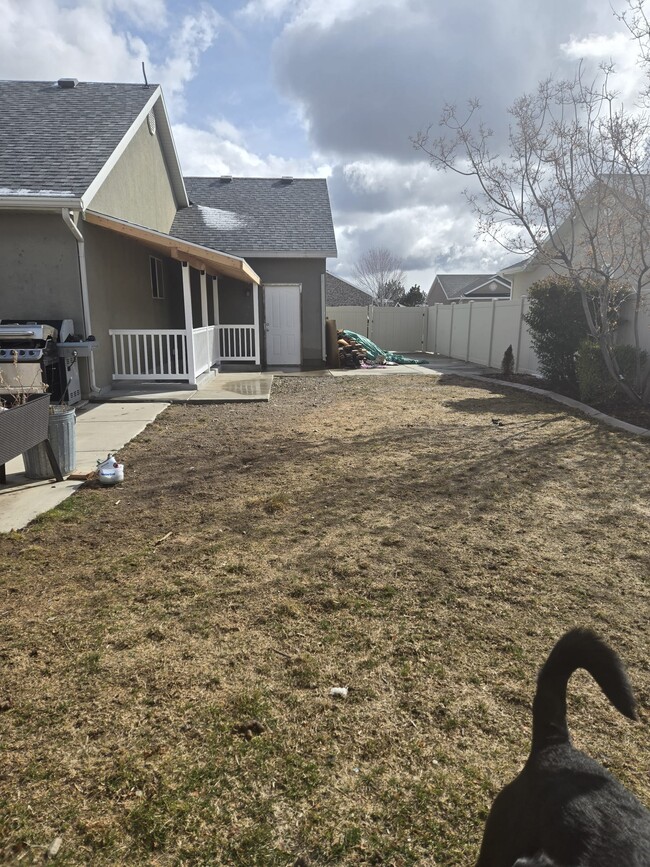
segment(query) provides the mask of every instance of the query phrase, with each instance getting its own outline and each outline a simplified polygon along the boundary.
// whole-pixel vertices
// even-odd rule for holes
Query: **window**
[[[164,299],[163,263],[162,260],[156,257],[150,256],[150,270],[152,293],[153,298],[158,299]]]

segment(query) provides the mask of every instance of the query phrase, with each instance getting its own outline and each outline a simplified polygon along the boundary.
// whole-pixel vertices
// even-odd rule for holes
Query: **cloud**
[[[153,70],[162,86],[171,112],[180,115],[184,112],[185,102],[183,93],[187,83],[195,77],[202,54],[213,44],[223,19],[211,6],[203,5],[197,13],[186,14],[169,38],[169,59],[160,65],[154,66]]]
[[[638,61],[638,55],[631,44],[630,35],[625,32],[602,34],[590,34],[581,37],[573,36],[560,46],[566,57],[575,62],[586,61],[589,69],[593,71],[601,64],[613,64],[614,74],[611,79],[611,86],[616,89],[619,100],[632,109],[636,97],[647,78],[647,72]]]
[[[0,0],[0,19],[3,23],[0,33],[0,77],[13,79],[54,80],[64,76],[96,81],[141,81],[140,65],[143,60],[148,63],[150,58],[148,48],[143,40],[127,30],[117,31],[113,26],[111,4],[96,2],[63,7],[52,0]]]
[[[417,158],[410,147],[409,137],[439,118],[444,102],[463,103],[469,98],[480,97],[491,125],[503,134],[507,127],[506,107],[518,96],[552,72],[569,71],[574,62],[560,47],[570,33],[580,33],[585,20],[606,22],[611,31],[613,18],[607,3],[595,14],[591,0],[578,0],[570,4],[556,0],[530,0],[524,15],[516,0],[459,0],[455,3],[438,4],[421,0],[305,0],[300,4],[284,5],[285,22],[274,47],[274,66],[279,88],[300,105],[314,148],[346,158],[389,156],[406,162]]]
[[[335,166],[329,180],[329,189],[334,212],[339,259],[327,266],[344,279],[353,279],[353,265],[371,247],[384,247],[403,258],[409,287],[415,281],[428,288],[436,273],[492,272],[512,260],[512,256],[493,243],[475,236],[475,220],[462,195],[466,180],[457,175],[437,172],[426,163],[404,163],[387,159],[348,162]]]
[[[246,130],[237,128],[222,117],[211,121],[206,128],[198,128],[186,123],[176,123],[173,127],[173,133],[184,174],[191,176],[219,176],[224,174],[253,177],[280,177],[287,174],[296,177],[327,177],[332,171],[328,164],[312,158],[294,159],[272,154],[261,155],[247,147],[245,141],[255,141],[255,136]]]
[[[90,4],[104,9],[125,15],[130,20],[137,25],[158,29],[165,27],[168,20],[167,10],[165,0],[91,0]]]
[[[149,80],[162,83],[171,112],[180,115],[184,109],[184,89],[197,73],[202,55],[213,44],[221,23],[220,15],[208,4],[188,9],[179,22],[172,17],[164,0],[90,0],[63,5],[55,0],[0,0],[0,77],[9,79],[54,80],[64,76],[93,81],[130,82],[142,80],[141,63],[145,62]],[[149,46],[155,43],[158,50],[154,53]]]

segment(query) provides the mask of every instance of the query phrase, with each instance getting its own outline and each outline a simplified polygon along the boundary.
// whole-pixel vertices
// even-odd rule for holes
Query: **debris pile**
[[[337,338],[340,366],[346,368],[372,368],[380,366],[406,364],[427,364],[425,359],[412,359],[396,353],[380,349],[377,345],[367,338],[355,332],[347,330],[337,330]]]

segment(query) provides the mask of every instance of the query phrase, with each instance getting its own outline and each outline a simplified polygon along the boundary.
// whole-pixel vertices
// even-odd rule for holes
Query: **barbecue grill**
[[[73,324],[71,319],[47,320],[39,322],[23,320],[18,321],[0,320],[0,394],[22,393],[26,394],[42,392],[45,388],[50,392],[52,402],[78,403],[81,396],[78,367],[76,354],[62,353],[57,345],[65,343],[73,336]]]

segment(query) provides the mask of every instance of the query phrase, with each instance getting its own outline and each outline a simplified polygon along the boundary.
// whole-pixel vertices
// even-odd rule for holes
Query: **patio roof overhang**
[[[191,266],[212,276],[221,276],[230,277],[243,282],[259,285],[262,280],[244,259],[204,247],[166,234],[93,211],[85,210],[82,218],[87,222],[136,240],[161,253],[181,262],[186,262]]]

